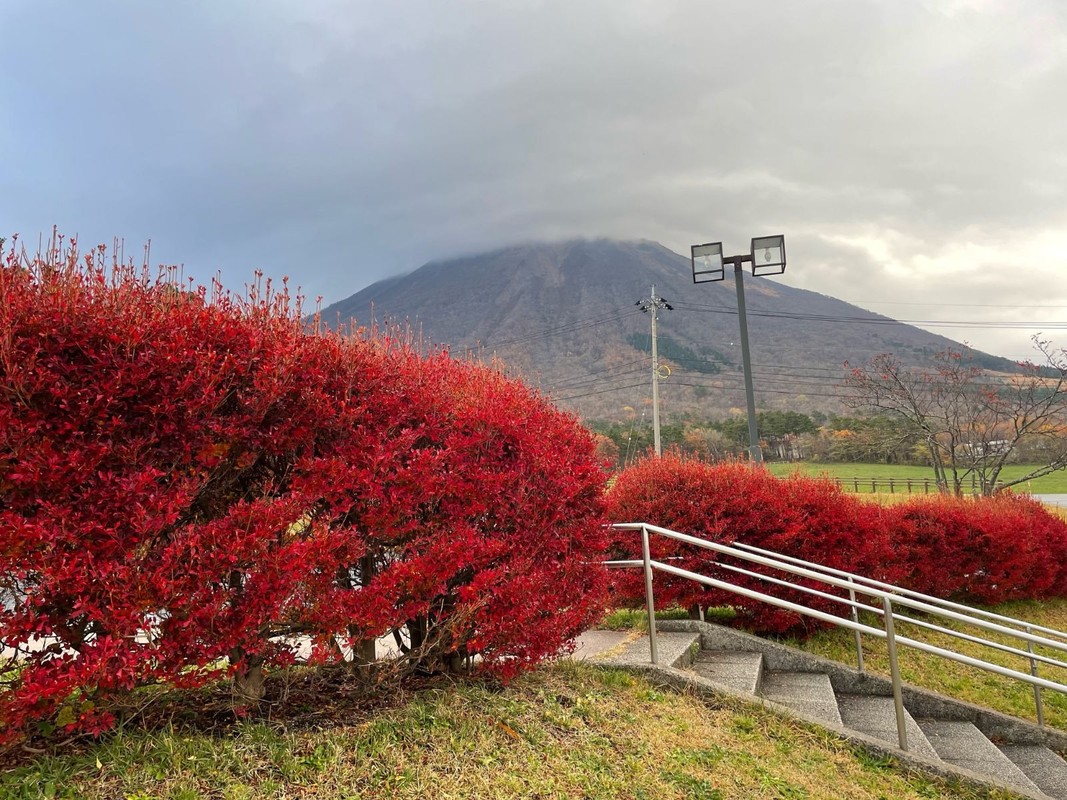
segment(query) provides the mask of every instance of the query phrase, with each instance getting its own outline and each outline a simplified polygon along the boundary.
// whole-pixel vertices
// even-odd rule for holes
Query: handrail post
[[[899,745],[901,750],[908,751],[907,736],[904,712],[899,666],[897,655],[892,605],[889,595],[883,596],[884,621],[887,637],[887,646],[890,665],[895,710]]]
[[[1037,720],[1039,727],[1044,727],[1043,708],[1043,700],[1040,686],[1034,684],[1033,688],[1035,700],[1036,712]],[[1033,677],[1038,677],[1038,666],[1035,658],[1030,658],[1030,672]],[[1033,656],[1035,652],[1033,642],[1028,640],[1027,644],[1029,653]],[[1032,635],[1032,627],[1027,624],[1026,629],[1027,634]]]
[[[857,662],[858,672],[864,672],[864,657],[862,647],[862,636],[859,630],[854,630],[854,635],[856,644]],[[854,588],[854,581],[852,577],[848,577],[848,581],[850,585],[849,592],[849,596],[852,603],[851,610],[851,615],[853,622],[859,623],[858,611],[856,605],[857,600]]]
[[[656,626],[654,612],[654,605],[649,536],[648,527],[642,524],[642,538],[643,562],[645,581],[646,601],[649,629],[651,663],[658,666],[658,655]]]

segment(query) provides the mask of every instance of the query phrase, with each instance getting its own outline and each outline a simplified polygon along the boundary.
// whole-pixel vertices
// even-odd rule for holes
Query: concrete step
[[[884,740],[895,746],[899,746],[899,741],[893,697],[866,695],[842,694],[837,699],[839,712],[844,726],[878,739]],[[909,712],[905,708],[905,726],[909,751],[921,755],[937,759],[938,754]]]
[[[1000,750],[970,722],[922,719],[917,723],[940,758],[947,762],[974,772],[995,777],[1005,783],[1032,792],[1038,788],[1008,756]]]
[[[789,707],[806,714],[838,725],[842,725],[842,718],[839,712],[836,698],[828,674],[816,672],[765,671],[760,694],[766,699]]]
[[[759,691],[762,677],[763,657],[761,653],[740,651],[701,651],[692,668],[701,676],[743,692],[754,695]]]
[[[1042,791],[1051,797],[1067,800],[1067,762],[1052,750],[1040,745],[1000,745],[999,749]]]
[[[628,631],[618,631],[598,629],[591,629],[580,634],[574,641],[574,651],[567,657],[577,660],[593,660],[613,650],[621,650],[623,645],[635,637]]]
[[[703,643],[715,648],[701,653],[695,643],[686,651],[696,657],[691,672],[720,684],[796,710],[807,716],[885,742],[890,749],[898,747],[896,716],[888,679],[858,674],[855,670],[736,631],[684,621],[666,621],[661,633],[700,630]],[[907,710],[903,711],[909,752],[924,762],[941,762],[946,769],[955,767],[1031,796],[1067,800],[1067,763],[1056,751],[1067,753],[1067,738],[1062,731],[1038,727],[913,687],[904,687],[904,698],[924,716],[917,722]],[[1002,744],[999,748],[971,722],[926,719],[926,715],[943,715],[957,720],[974,719],[998,742],[1048,742],[1049,748],[1032,744]],[[647,638],[628,647],[631,658],[647,662]],[[843,691],[835,696],[834,685]],[[856,694],[871,691],[884,694]]]
[[[664,667],[687,668],[692,664],[700,648],[700,634],[693,632],[661,632],[657,634],[658,665]],[[621,666],[651,666],[650,644],[649,636],[645,634],[632,640],[628,638],[624,643],[615,648],[609,649],[593,657],[597,662]]]

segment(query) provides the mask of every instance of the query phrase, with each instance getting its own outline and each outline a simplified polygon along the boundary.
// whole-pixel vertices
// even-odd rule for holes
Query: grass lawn
[[[913,479],[913,492],[922,492],[922,479],[929,479],[932,485],[934,476],[932,468],[919,466],[849,463],[798,462],[789,463],[772,462],[766,465],[772,473],[779,476],[785,476],[798,472],[807,475],[825,475],[847,481],[853,478],[868,479],[868,486],[859,485],[860,491],[870,492],[870,479],[875,478],[883,481],[889,478]],[[1012,488],[1017,492],[1052,493],[1067,493],[1067,471],[1062,470]],[[1024,465],[1007,465],[1002,472],[1002,479],[1006,480],[1021,476],[1034,469]],[[850,489],[851,485],[846,483],[844,488]],[[879,490],[885,492],[885,487]]]
[[[898,650],[902,678],[905,682],[1036,722],[1035,700],[1032,686],[905,647]],[[1029,662],[1024,658],[1006,654],[944,634],[934,634],[904,623],[896,623],[896,634],[920,640],[1023,672],[1029,672]],[[1041,601],[1020,601],[1007,603],[987,609],[997,613],[1067,632],[1067,598]],[[805,642],[786,642],[821,656],[854,666],[856,661],[854,636],[849,630],[835,629],[817,633]],[[1045,690],[1043,696],[1045,723],[1061,729],[1067,729],[1067,695]],[[863,644],[866,670],[889,677],[888,658],[884,640],[866,637]],[[1039,665],[1039,676],[1067,685],[1067,669]],[[942,626],[975,634],[980,632],[973,627],[963,626],[938,618],[931,621]],[[1065,653],[1050,651],[1046,655],[1066,661]],[[877,627],[881,626],[880,618],[872,616],[866,622]],[[998,640],[1019,647],[1019,642],[1009,638]],[[994,634],[982,634],[995,639]]]
[[[901,771],[889,761],[870,758],[825,732],[731,701],[711,702],[660,688],[629,674],[566,661],[528,674],[503,689],[476,683],[436,685],[396,699],[389,707],[328,724],[247,722],[211,734],[174,728],[154,731],[128,730],[76,753],[42,756],[0,774],[0,798],[64,797],[189,800],[206,797],[234,800],[254,798],[662,798],[713,800],[724,798],[1008,798],[1014,796]]]

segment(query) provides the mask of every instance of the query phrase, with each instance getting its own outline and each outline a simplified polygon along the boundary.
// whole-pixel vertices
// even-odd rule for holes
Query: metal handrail
[[[1027,658],[1034,662],[1044,663],[1049,665],[1067,667],[1065,662],[1035,653],[1031,650],[1024,650],[1008,645],[978,637],[901,614],[895,614],[896,620],[908,623],[927,630],[985,646],[1009,654]],[[787,587],[797,591],[850,607],[852,611],[866,610],[876,614],[884,614],[882,609],[815,589],[731,565],[718,563],[719,568],[754,578],[774,585]],[[863,671],[861,644],[858,654],[859,669]],[[857,622],[857,614],[853,614],[853,620]],[[635,562],[639,567],[642,562]]]
[[[646,523],[621,523],[613,525],[616,529],[641,531],[642,559],[604,562],[607,567],[644,567],[646,603],[649,622],[651,660],[658,663],[652,575],[657,570],[759,601],[850,630],[856,634],[858,668],[863,672],[862,633],[887,640],[900,749],[908,750],[897,647],[901,645],[1027,683],[1033,687],[1039,725],[1044,726],[1041,689],[1049,689],[1067,694],[1067,685],[1038,676],[1037,662],[1067,668],[1067,662],[1035,653],[1034,644],[1067,652],[1067,643],[1048,638],[1052,636],[1067,640],[1065,633],[926,595],[862,576],[749,545],[724,545]],[[850,608],[851,620],[719,579],[651,559],[649,538],[652,533],[848,591],[849,599],[729,564],[718,563],[720,568],[842,604]],[[907,637],[896,635],[894,621],[905,622],[1029,659],[1029,674]],[[894,612],[895,605],[963,622],[990,631],[1010,635],[1026,642],[1026,650],[957,631]],[[882,615],[884,630],[858,621],[859,609]],[[878,601],[877,605],[856,601],[856,592]],[[1034,635],[1033,630],[1040,630],[1043,636]]]
[[[1008,654],[1020,656],[1049,665],[1067,667],[1065,662],[1035,653],[1031,650],[1024,650],[1008,645],[978,637],[901,614],[895,614],[896,619],[933,632],[944,634],[966,641],[984,645]],[[718,563],[719,568],[758,579],[775,585],[788,587],[794,590],[840,604],[845,605],[856,611],[863,610],[878,614],[884,614],[882,609],[797,584],[731,565]]]
[[[1067,641],[1058,641],[974,617],[993,616],[1020,626],[1027,626],[1033,629],[1039,628],[1028,623],[955,603],[945,601],[878,581],[804,560],[749,546],[720,544],[646,523],[619,523],[611,526],[620,529],[638,530],[644,528],[651,532],[692,545],[756,563],[841,588],[856,591],[878,599],[887,595],[891,596],[896,604],[929,614],[934,614],[995,632],[1014,636],[1028,642],[1067,653]],[[1067,633],[1045,628],[1043,630],[1067,640]],[[862,604],[860,608],[879,613],[877,607]],[[953,634],[952,629],[941,629],[944,633]],[[755,549],[764,555],[748,552]],[[913,595],[920,596],[923,600],[913,599]],[[840,572],[845,578],[835,577]],[[797,589],[803,588],[790,583]]]
[[[1033,624],[985,610],[968,606],[932,596],[846,571],[813,563],[741,542],[734,542],[734,547],[762,554],[769,554],[787,562],[807,565],[833,575],[850,578],[868,585],[892,591],[901,595],[921,600],[932,605],[939,605],[949,609],[956,610],[993,620],[1023,626],[1028,629],[1063,638],[1067,642],[1067,633],[1054,629]]]

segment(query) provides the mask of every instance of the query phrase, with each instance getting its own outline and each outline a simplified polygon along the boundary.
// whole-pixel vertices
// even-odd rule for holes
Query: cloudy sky
[[[339,0],[189,0],[185,2],[0,0],[0,235],[20,234],[33,242],[54,224],[90,243],[124,236],[129,253],[151,238],[153,261],[179,262],[201,280],[221,270],[225,282],[238,289],[257,266],[331,302],[431,260],[527,240],[601,236],[654,239],[683,254],[694,243],[723,240],[728,252],[744,252],[752,235],[786,233],[789,262],[785,282],[832,295],[904,320],[969,324],[930,329],[1003,356],[1026,357],[1030,332],[1043,329],[1059,347],[1067,346],[1067,7],[1063,0],[646,0],[344,2]]]

